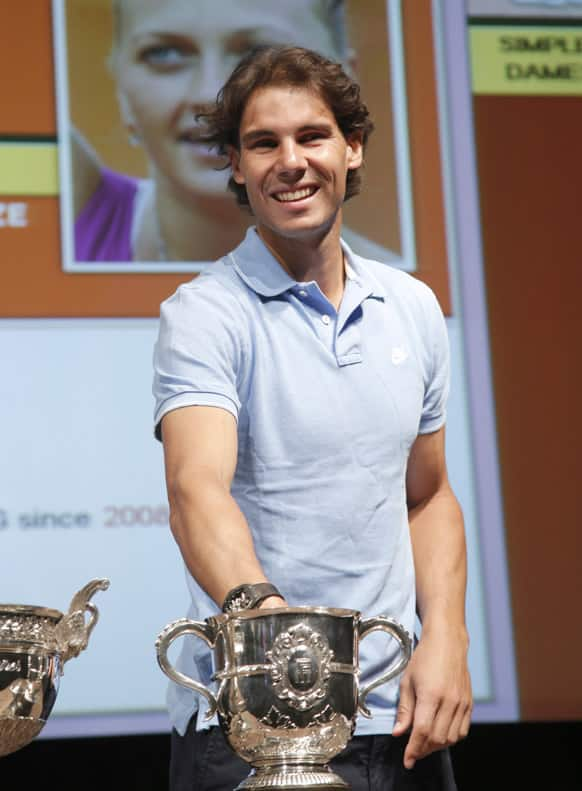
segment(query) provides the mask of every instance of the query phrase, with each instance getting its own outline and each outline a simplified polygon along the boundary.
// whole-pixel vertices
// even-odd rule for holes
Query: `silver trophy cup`
[[[237,788],[255,791],[266,789],[347,789],[347,784],[326,764],[346,746],[354,731],[358,711],[367,717],[372,716],[365,702],[368,694],[400,673],[408,663],[412,649],[411,638],[402,626],[386,616],[364,618],[355,610],[312,607],[284,608],[242,611],[208,618],[204,623],[183,618],[168,625],[157,638],[156,647],[160,667],[174,681],[203,695],[209,703],[207,719],[217,713],[222,730],[234,751],[252,766],[251,773]],[[174,668],[166,654],[173,641],[186,633],[200,637],[214,650],[216,693]],[[358,645],[370,632],[385,631],[397,642],[396,655],[385,672],[362,688],[358,684]]]
[[[98,610],[89,600],[97,590],[105,590],[110,586],[107,579],[96,579],[84,586],[72,599],[68,613],[42,607],[12,604],[0,605],[0,757],[13,752],[28,744],[43,728],[55,703],[64,664],[85,649],[98,617]],[[84,617],[89,614],[87,622]]]

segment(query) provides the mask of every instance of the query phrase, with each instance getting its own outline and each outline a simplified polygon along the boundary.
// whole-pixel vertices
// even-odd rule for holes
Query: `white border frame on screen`
[[[63,272],[85,274],[105,273],[118,274],[202,272],[211,262],[202,261],[192,262],[77,262],[74,256],[74,220],[72,202],[72,161],[70,145],[66,141],[70,140],[70,114],[68,84],[68,65],[65,0],[52,0],[52,9],[58,136],[62,262]],[[396,172],[402,255],[390,260],[390,265],[409,272],[417,270],[408,129],[401,12],[401,0],[386,0],[393,108]]]
[[[463,356],[468,397],[477,507],[480,564],[485,606],[485,622],[491,694],[487,700],[475,700],[473,714],[474,722],[498,722],[519,720],[519,710],[508,571],[506,552],[497,442],[481,238],[477,172],[473,121],[470,61],[468,46],[468,18],[464,0],[431,0],[435,29],[437,81],[447,224],[447,241],[454,314],[460,317],[464,350]]]

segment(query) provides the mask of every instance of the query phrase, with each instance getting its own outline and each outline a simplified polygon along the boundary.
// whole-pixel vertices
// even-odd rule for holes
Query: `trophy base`
[[[30,743],[40,732],[45,725],[45,721],[30,717],[8,717],[0,716],[0,758],[18,750]]]
[[[303,764],[305,765],[268,766],[253,769],[247,778],[238,785],[235,791],[258,791],[278,789],[280,791],[298,791],[302,788],[306,791],[349,791],[350,786],[327,766]]]

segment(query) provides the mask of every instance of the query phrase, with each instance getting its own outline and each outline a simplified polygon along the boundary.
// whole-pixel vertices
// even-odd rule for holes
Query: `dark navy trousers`
[[[456,791],[449,751],[445,750],[434,753],[417,762],[411,771],[403,767],[403,755],[407,740],[406,736],[397,738],[387,735],[353,737],[343,752],[329,763],[333,770],[351,785],[352,791]],[[173,731],[170,771],[170,791],[232,791],[249,773],[250,767],[231,750],[218,726],[202,731],[195,731],[195,718],[193,718],[184,737]]]

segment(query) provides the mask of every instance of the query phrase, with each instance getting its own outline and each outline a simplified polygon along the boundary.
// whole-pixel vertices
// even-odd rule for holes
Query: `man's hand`
[[[469,730],[472,705],[471,683],[467,665],[467,650],[468,642],[465,634],[447,632],[446,628],[436,633],[424,633],[401,680],[399,705],[393,735],[399,737],[411,728],[411,732],[404,756],[404,767],[411,769],[416,761],[437,750],[450,746],[466,736]]]
[[[444,449],[444,427],[435,432],[418,436],[412,448],[407,468],[407,501],[416,579],[417,609],[423,628],[421,640],[401,681],[399,709],[393,735],[399,736],[412,729],[404,757],[404,766],[410,770],[418,759],[454,743],[468,734],[472,702],[471,687],[467,663],[468,639],[465,624],[466,558],[462,512],[448,482]]]

